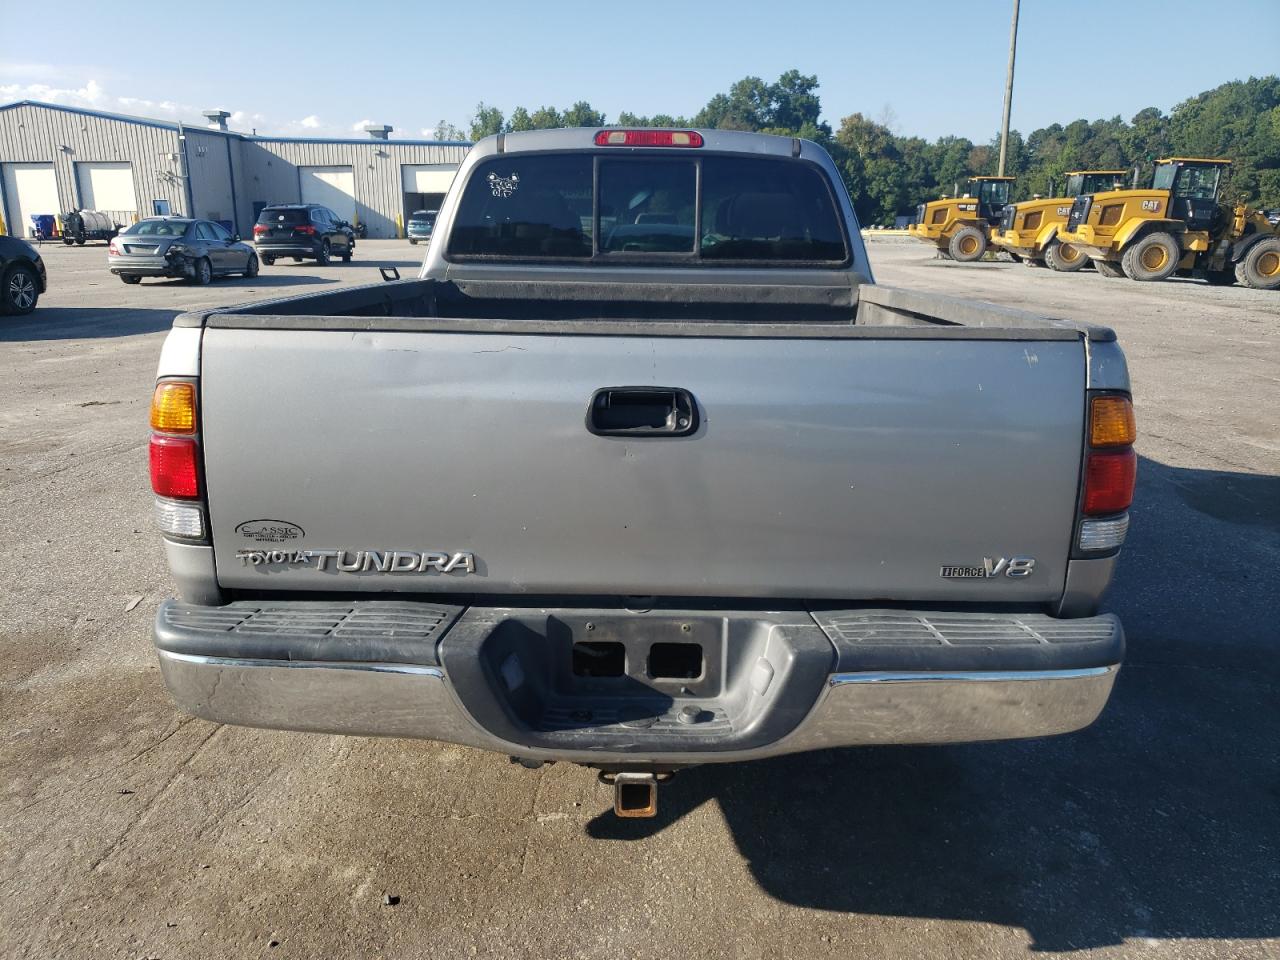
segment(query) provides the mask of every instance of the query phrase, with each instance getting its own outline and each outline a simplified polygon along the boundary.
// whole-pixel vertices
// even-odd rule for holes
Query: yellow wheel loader
[[[1144,281],[1165,279],[1175,274],[1200,277],[1212,284],[1239,283],[1259,289],[1280,289],[1280,234],[1261,212],[1240,204],[1221,203],[1220,198],[1231,164],[1230,160],[1174,157],[1157,160],[1151,189],[1108,191],[1076,197],[1065,226],[1058,232],[1059,241],[1081,248],[1103,275]]]
[[[986,253],[989,244],[991,227],[998,223],[1008,200],[1010,186],[1015,177],[971,177],[966,183],[965,194],[960,197],[947,197],[920,205],[917,209],[916,222],[908,228],[909,235],[934,245],[945,256],[964,262],[976,261]]]
[[[991,233],[991,244],[1004,249],[1015,258],[1034,266],[1048,266],[1059,272],[1074,272],[1088,264],[1089,259],[1081,249],[1060,241],[1058,233],[1068,219],[1074,198],[1079,195],[1122,189],[1127,170],[1096,170],[1092,171],[1070,171],[1067,175],[1063,197],[1043,198],[1006,205],[999,224]]]

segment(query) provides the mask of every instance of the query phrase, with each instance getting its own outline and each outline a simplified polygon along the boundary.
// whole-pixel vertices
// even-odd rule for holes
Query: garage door
[[[132,169],[130,162],[77,162],[76,170],[81,208],[103,211],[118,222],[129,223],[138,209]]]
[[[3,168],[3,177],[6,223],[10,233],[17,236],[30,236],[30,216],[34,214],[48,214],[57,215],[62,212],[59,200],[56,177],[52,163],[4,163]]]
[[[403,191],[407,194],[443,194],[447,193],[457,169],[457,165],[402,165]]]
[[[355,218],[355,195],[353,170],[351,166],[301,166],[300,170],[301,188],[301,199],[303,203],[314,203],[324,205],[336,213],[341,218],[352,222]]]

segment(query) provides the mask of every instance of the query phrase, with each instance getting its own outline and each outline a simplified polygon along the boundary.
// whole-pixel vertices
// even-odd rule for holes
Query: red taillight
[[[255,224],[253,230],[255,236],[266,233],[269,229],[268,225],[260,224]]]
[[[650,129],[630,130],[611,129],[599,131],[594,138],[594,143],[598,146],[676,147],[703,147],[703,138],[698,132],[689,131],[654,130]]]
[[[1121,451],[1090,451],[1087,458],[1084,489],[1083,512],[1087,515],[1098,515],[1118,513],[1127,509],[1132,504],[1136,480],[1137,455],[1131,447]]]
[[[113,239],[108,246],[108,256],[116,256],[120,255],[120,252],[116,245],[115,241]]]
[[[311,225],[300,225],[293,228],[295,233],[309,235],[314,235],[316,232],[316,228]]]
[[[154,492],[161,497],[192,499],[199,497],[199,481],[197,448],[194,440],[186,438],[151,436],[149,453],[151,483]]]

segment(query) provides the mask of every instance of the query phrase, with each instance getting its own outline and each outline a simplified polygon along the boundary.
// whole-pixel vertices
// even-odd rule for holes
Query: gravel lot
[[[949,292],[1113,325],[1129,355],[1140,422],[1140,487],[1133,528],[1109,606],[1124,617],[1131,649],[1111,706],[1091,730],[1048,741],[978,746],[849,750],[683,773],[665,789],[657,821],[615,822],[591,771],[560,764],[529,772],[495,756],[426,742],[335,738],[224,727],[177,715],[162,686],[147,631],[158,600],[173,592],[149,515],[146,411],[161,340],[177,311],[377,279],[378,262],[412,273],[422,250],[394,240],[362,242],[352,265],[279,264],[254,281],[235,279],[200,288],[163,280],[128,288],[106,273],[104,248],[45,247],[52,287],[33,317],[0,320],[0,898],[0,956],[33,958],[420,957],[1016,957],[1032,952],[1117,957],[1280,957],[1280,633],[1280,295],[1180,281],[1149,285],[993,263],[967,265],[936,260],[922,243],[880,240],[870,247],[880,282]]]

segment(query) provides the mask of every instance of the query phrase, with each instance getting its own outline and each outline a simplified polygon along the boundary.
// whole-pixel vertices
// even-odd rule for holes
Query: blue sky
[[[749,73],[771,81],[791,67],[818,76],[825,119],[834,125],[851,112],[890,118],[895,132],[933,138],[950,132],[984,142],[999,129],[1011,0],[838,0],[579,2],[327,2],[210,3],[198,17],[199,7],[131,0],[126,5],[59,0],[55,15],[23,17],[22,29],[0,38],[0,102],[31,98],[149,116],[199,121],[201,109],[232,110],[235,129],[290,135],[350,135],[367,122],[391,123],[398,137],[427,137],[441,119],[465,128],[479,100],[509,111],[517,105],[563,107],[583,98],[613,119],[619,112],[693,114],[713,95]],[[1168,110],[1180,100],[1229,80],[1276,72],[1280,63],[1280,0],[1069,0],[1023,0],[1012,125],[1026,132],[1054,121],[1122,115],[1126,120],[1146,105]],[[305,63],[314,72],[312,83],[279,82]],[[331,70],[331,83],[315,75]]]

